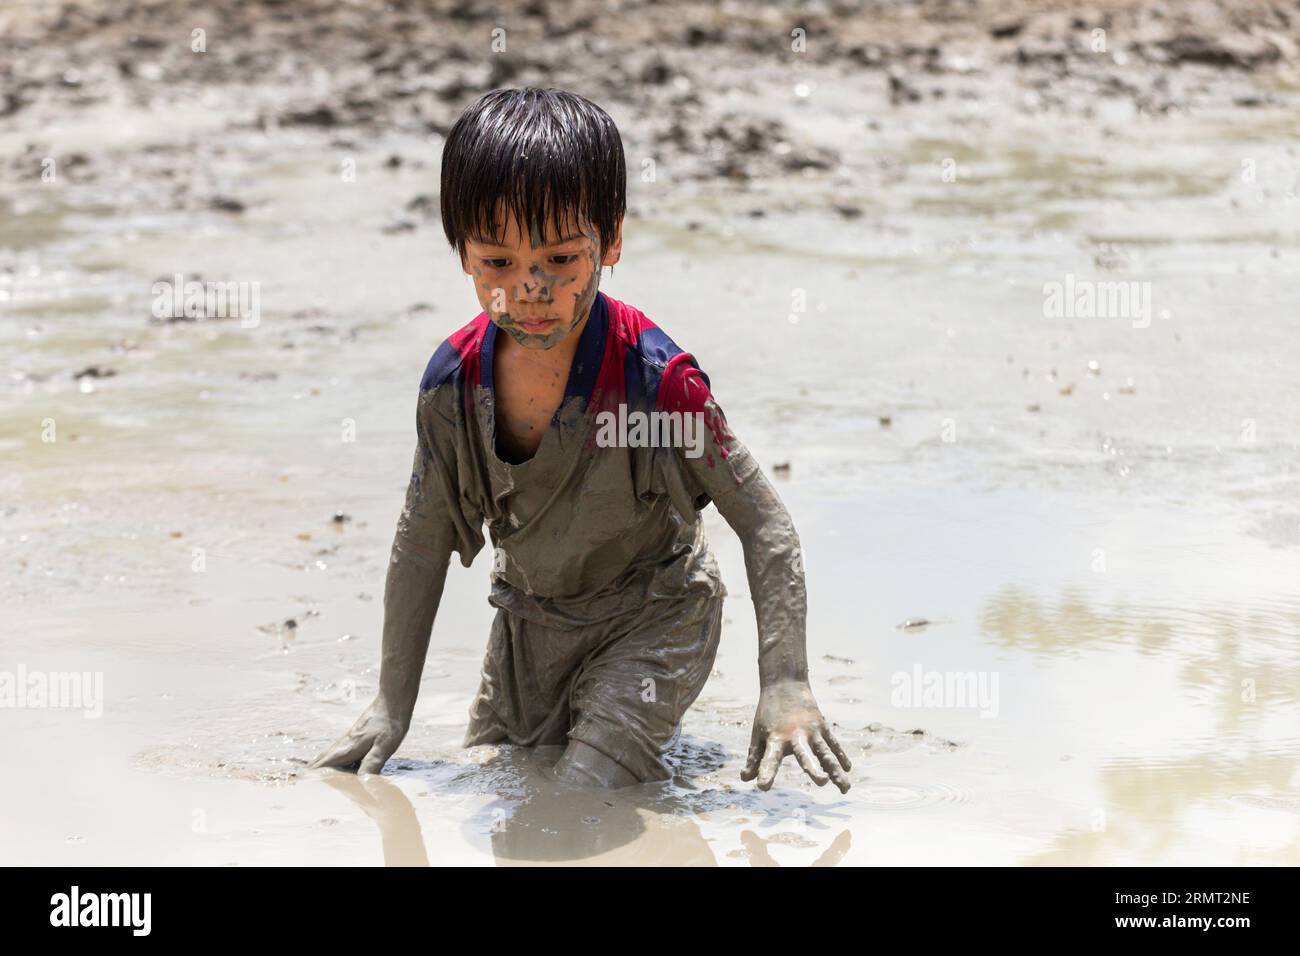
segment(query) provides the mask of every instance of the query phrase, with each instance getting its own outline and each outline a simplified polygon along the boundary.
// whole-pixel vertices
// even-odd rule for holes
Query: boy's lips
[[[531,321],[520,319],[516,323],[525,331],[531,333],[537,333],[549,331],[558,321],[554,319],[544,319]]]

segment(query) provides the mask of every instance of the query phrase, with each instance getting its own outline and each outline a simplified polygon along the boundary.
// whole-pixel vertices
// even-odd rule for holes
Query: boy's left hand
[[[804,771],[820,787],[832,779],[841,792],[847,792],[851,784],[846,772],[852,768],[848,756],[833,736],[806,682],[795,680],[770,684],[762,689],[753,727],[750,747],[741,779],[745,781],[757,779],[757,787],[765,791],[771,788],[782,760],[793,753]]]

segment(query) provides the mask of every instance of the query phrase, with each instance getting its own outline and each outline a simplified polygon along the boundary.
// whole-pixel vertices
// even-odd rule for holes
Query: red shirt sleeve
[[[659,390],[659,406],[661,410],[693,416],[701,440],[699,454],[693,456],[687,448],[678,448],[678,458],[684,466],[696,491],[710,499],[714,499],[742,484],[749,475],[758,469],[757,463],[731,429],[724,413],[712,393],[708,376],[702,371],[689,353],[680,353],[672,358],[665,367]]]

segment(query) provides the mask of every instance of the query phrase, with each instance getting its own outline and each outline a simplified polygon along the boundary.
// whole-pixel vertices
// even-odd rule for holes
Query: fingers
[[[760,790],[767,791],[772,787],[780,764],[785,754],[785,746],[770,735],[759,767],[757,785]]]
[[[829,780],[827,773],[823,771],[822,766],[810,747],[807,735],[801,733],[793,742],[794,753],[801,767],[817,786],[824,786]]]
[[[370,748],[373,742],[369,737],[357,737],[347,734],[332,745],[308,765],[310,770],[326,767],[333,767],[353,770],[362,757]]]
[[[852,769],[850,760],[845,751],[833,735],[828,726],[821,727],[821,735],[824,739],[840,762],[844,771],[848,771]]]
[[[753,779],[757,776],[759,762],[763,753],[766,736],[755,731],[751,738],[751,742],[743,770],[740,775],[741,781],[748,781]]]
[[[831,781],[844,794],[852,787],[850,778],[851,762],[846,752],[823,721],[819,719],[797,732],[793,739],[785,739],[778,735],[759,732],[757,723],[740,777],[743,782],[757,779],[758,789],[766,791],[773,786],[781,762],[786,755],[793,753],[805,773],[819,787]]]
[[[362,762],[358,773],[365,774],[379,774],[395,748],[385,739],[381,739],[375,742]]]
[[[837,754],[833,753],[826,732],[824,731],[820,734],[814,733],[811,737],[811,748],[820,761],[821,765],[829,775],[841,793],[846,793],[851,785],[847,775],[837,761]]]

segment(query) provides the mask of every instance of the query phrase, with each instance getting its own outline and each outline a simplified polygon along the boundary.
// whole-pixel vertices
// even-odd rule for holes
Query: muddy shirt
[[[419,445],[399,531],[415,549],[454,548],[466,567],[483,547],[485,521],[495,550],[490,603],[547,627],[581,627],[615,618],[630,607],[695,591],[726,594],[697,517],[700,510],[758,470],[758,464],[730,431],[699,365],[641,312],[599,292],[579,341],[563,398],[533,458],[513,465],[496,456],[493,351],[498,330],[484,312],[448,338],[431,358],[421,383],[417,420]]]

